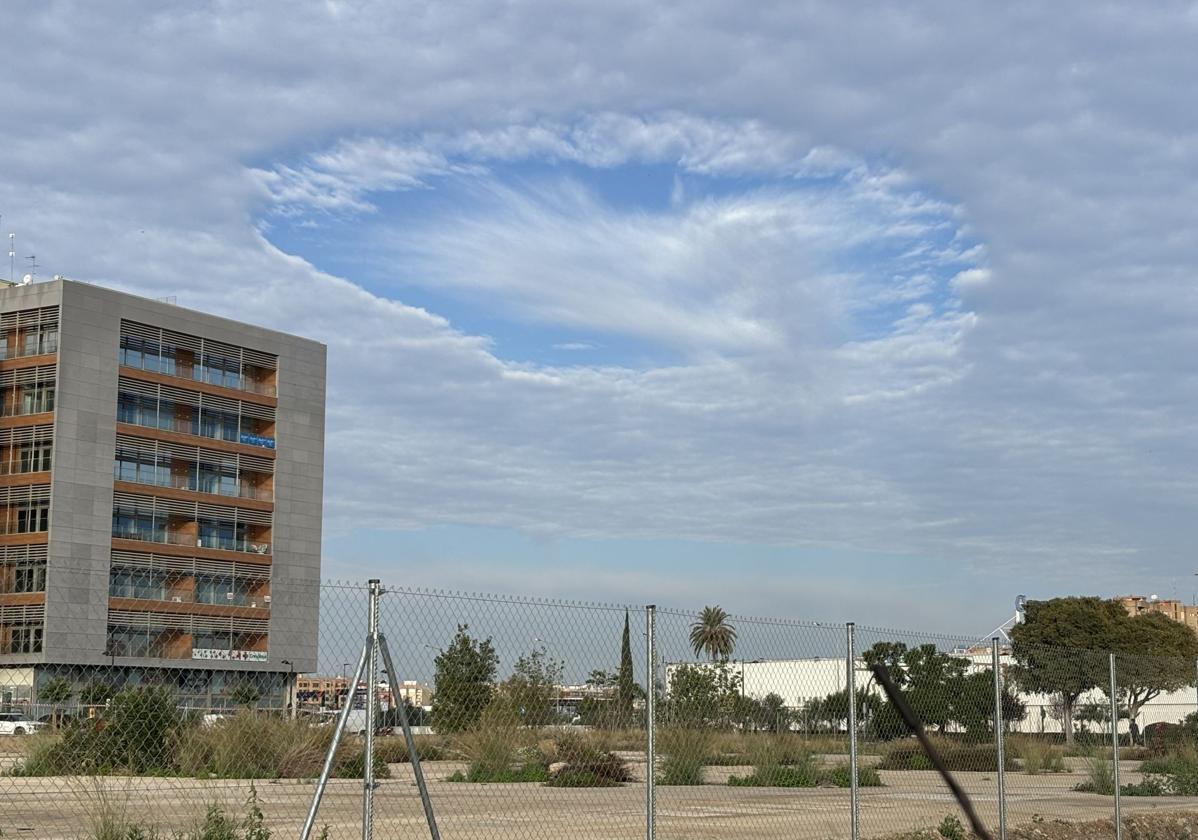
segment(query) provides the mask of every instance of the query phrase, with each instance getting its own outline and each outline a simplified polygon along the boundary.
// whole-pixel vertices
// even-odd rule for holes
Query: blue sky
[[[325,529],[327,574],[356,580],[374,573],[422,585],[699,607],[716,601],[734,612],[984,633],[1008,616],[1015,595],[1143,593],[1193,598],[1198,330],[1195,106],[1176,80],[1195,74],[1193,7],[881,4],[867,17],[832,3],[766,4],[747,10],[720,3],[587,5],[582,15],[559,3],[461,4],[420,9],[384,2],[201,4],[185,15],[169,4],[17,3],[8,74],[1,81],[0,225],[51,274],[64,274],[311,336],[328,343],[330,371]]]

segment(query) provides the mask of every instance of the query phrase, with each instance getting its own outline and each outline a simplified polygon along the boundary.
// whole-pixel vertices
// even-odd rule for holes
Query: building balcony
[[[134,529],[114,529],[111,535],[113,539],[140,541],[182,546],[194,548],[230,551],[260,555],[271,555],[271,542],[247,539],[212,536],[198,536],[192,533],[171,531],[154,531]]]
[[[201,481],[194,476],[173,474],[163,478],[151,475],[143,475],[139,472],[135,476],[119,475],[115,480],[156,487],[161,487],[184,491],[273,503],[274,497],[273,488],[258,486],[245,482],[235,484],[223,483],[219,481]]]
[[[272,450],[276,449],[276,439],[272,436],[252,433],[234,431],[224,426],[207,426],[194,419],[171,417],[160,417],[156,418],[137,415],[120,415],[117,422],[136,426],[232,443],[237,443]]]

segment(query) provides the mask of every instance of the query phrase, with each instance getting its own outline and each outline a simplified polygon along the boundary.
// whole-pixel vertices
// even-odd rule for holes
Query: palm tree
[[[689,639],[696,657],[705,651],[713,661],[719,660],[726,661],[731,657],[736,641],[736,631],[728,621],[729,615],[717,605],[705,607],[691,627]]]

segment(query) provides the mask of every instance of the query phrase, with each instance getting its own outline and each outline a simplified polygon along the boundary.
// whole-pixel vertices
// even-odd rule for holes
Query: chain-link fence
[[[181,629],[140,627],[127,616],[87,664],[0,664],[0,836],[48,838],[183,838],[360,837],[368,820],[368,836],[470,838],[866,838],[915,836],[966,837],[967,819],[871,670],[882,665],[994,837],[1043,822],[1084,822],[1158,808],[1198,808],[1198,666],[1195,662],[878,629],[730,616],[715,607],[696,611],[395,589],[376,596],[371,586],[327,584],[320,588],[319,649],[312,662],[272,661],[260,641],[217,628],[184,643]],[[170,657],[185,647],[203,658]]]

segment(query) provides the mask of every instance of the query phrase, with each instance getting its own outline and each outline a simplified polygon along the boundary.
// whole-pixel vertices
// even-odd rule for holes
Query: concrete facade
[[[35,663],[51,665],[195,668],[241,671],[302,672],[316,667],[320,569],[325,403],[325,347],[317,342],[78,282],[57,281],[0,289],[0,313],[59,306],[59,327],[45,596],[45,630],[41,654],[0,655],[0,666]],[[117,438],[118,379],[127,372],[118,362],[123,320],[277,356],[273,460],[273,508],[271,512],[270,611],[266,661],[203,661],[112,656],[108,650],[109,578],[113,550],[114,460]],[[170,387],[205,390],[182,377]],[[154,496],[158,488],[147,486],[144,494]],[[209,445],[197,437],[196,447]]]

